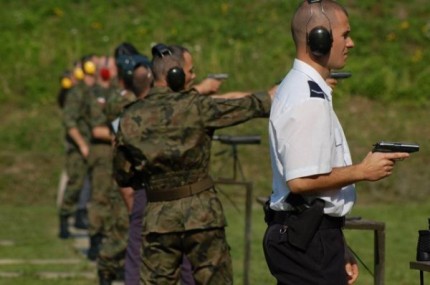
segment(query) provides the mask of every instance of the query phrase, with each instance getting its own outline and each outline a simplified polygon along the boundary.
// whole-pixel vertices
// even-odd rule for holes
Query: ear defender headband
[[[140,54],[135,54],[137,55],[132,55],[133,60],[135,64],[133,68],[134,69],[135,69],[140,66],[143,66],[147,68],[151,68],[151,63],[149,59],[145,56]]]
[[[320,57],[326,55],[330,52],[332,45],[333,39],[330,19],[325,12],[322,4],[322,0],[307,0],[310,5],[316,3],[320,3],[321,12],[325,17],[328,21],[329,25],[329,30],[322,26],[318,26],[314,28],[308,33],[308,25],[311,20],[313,16],[313,11],[311,6],[311,14],[307,22],[306,27],[306,32],[307,44],[310,49],[312,54],[316,57]]]
[[[182,68],[183,67],[176,66],[174,67],[169,69],[167,73],[166,80],[167,83],[171,90],[175,91],[176,92],[183,90],[185,87],[185,73]],[[169,48],[169,47],[163,44],[156,44],[152,49],[152,53],[153,57],[158,56],[156,57],[163,58],[166,56],[172,56],[172,52]]]

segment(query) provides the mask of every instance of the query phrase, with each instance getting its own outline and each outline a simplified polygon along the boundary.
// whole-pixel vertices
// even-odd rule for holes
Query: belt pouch
[[[290,244],[296,247],[301,250],[306,251],[311,241],[319,228],[323,218],[324,214],[323,210],[324,208],[324,201],[320,199],[315,199],[312,203],[309,208],[299,213],[295,213],[288,216],[285,223],[288,226],[287,231],[288,240]]]
[[[270,207],[270,199],[266,201],[263,207],[264,213],[264,219],[267,225],[271,225],[270,224],[273,220],[274,219],[275,211],[273,211]]]

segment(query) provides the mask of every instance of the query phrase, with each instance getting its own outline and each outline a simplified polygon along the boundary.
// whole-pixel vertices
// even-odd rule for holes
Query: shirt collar
[[[317,83],[322,90],[326,94],[329,101],[332,101],[332,89],[326,82],[322,77],[313,67],[306,63],[298,59],[295,59],[293,65],[293,69],[297,71],[305,74],[311,80]]]

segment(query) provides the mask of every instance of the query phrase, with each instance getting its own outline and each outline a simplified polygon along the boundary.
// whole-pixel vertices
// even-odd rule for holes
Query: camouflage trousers
[[[110,208],[110,218],[106,221],[103,235],[104,235],[97,262],[98,271],[107,276],[114,276],[119,270],[124,269],[125,257],[125,253],[127,245],[128,236],[129,220],[127,209],[118,189],[113,187],[110,196],[111,203]]]
[[[108,225],[111,218],[110,214],[111,208],[110,193],[115,186],[113,178],[112,147],[108,144],[99,144],[91,146],[89,161],[91,174],[91,181],[92,189],[90,201],[88,209],[89,229],[89,235],[92,236],[103,233]]]
[[[213,229],[196,230],[174,233],[150,233],[143,236],[140,277],[142,285],[156,284],[171,285],[177,284],[180,277],[180,266],[182,262],[183,255],[186,255],[192,266],[193,276],[197,284],[226,285],[233,284],[232,270],[232,266],[229,246],[226,240],[224,228],[211,228]]]
[[[79,201],[80,193],[84,185],[85,180],[87,175],[88,175],[89,169],[88,165],[86,161],[79,152],[78,150],[71,149],[66,152],[66,172],[68,176],[67,184],[65,190],[63,199],[60,207],[59,214],[67,216],[71,215],[75,212],[78,201]]]

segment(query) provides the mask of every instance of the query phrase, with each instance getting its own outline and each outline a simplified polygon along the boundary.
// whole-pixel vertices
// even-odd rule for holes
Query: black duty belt
[[[209,177],[208,177],[194,183],[178,187],[166,189],[167,190],[158,190],[154,191],[150,190],[151,189],[147,190],[147,197],[149,202],[170,201],[188,197],[199,193],[208,190],[214,186],[213,180]]]
[[[319,228],[320,229],[342,228],[344,226],[345,222],[345,218],[343,217],[335,217],[324,214],[320,225]],[[290,219],[294,219],[294,216],[299,214],[298,212],[282,211],[273,211],[273,216],[269,224],[277,224],[288,225],[288,220]]]
[[[91,144],[96,145],[110,145],[113,144],[109,141],[98,139],[91,139]]]

